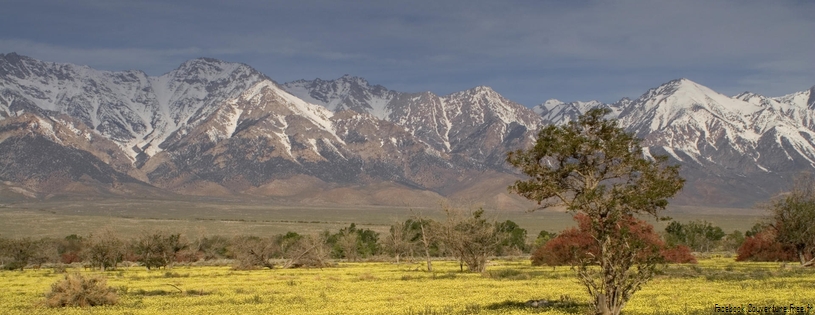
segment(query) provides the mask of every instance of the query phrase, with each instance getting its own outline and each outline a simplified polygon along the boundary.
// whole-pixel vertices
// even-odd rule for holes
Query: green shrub
[[[515,269],[500,269],[502,270],[489,271],[482,273],[482,277],[496,279],[521,280],[527,280],[531,278],[530,275],[527,274]]]

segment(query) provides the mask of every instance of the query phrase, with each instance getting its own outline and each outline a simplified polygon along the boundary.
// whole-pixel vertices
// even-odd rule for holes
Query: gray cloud
[[[638,93],[676,77],[686,77],[728,94],[749,90],[772,96],[801,90],[815,84],[815,41],[811,40],[815,24],[815,4],[804,1],[578,1],[565,2],[533,1],[234,1],[61,1],[10,1],[6,7],[20,13],[0,22],[0,51],[13,51],[52,61],[73,62],[111,70],[139,68],[156,75],[170,70],[185,59],[206,56],[247,63],[279,81],[318,77],[333,78],[346,74],[358,75],[390,88],[412,91],[430,90],[442,94],[477,85],[489,85],[514,100],[530,106],[551,97],[567,100],[597,98],[608,101]]]

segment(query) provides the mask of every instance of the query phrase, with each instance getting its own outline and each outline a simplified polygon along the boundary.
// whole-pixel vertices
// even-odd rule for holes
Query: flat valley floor
[[[221,235],[225,236],[244,235],[269,236],[293,231],[302,234],[317,233],[326,230],[333,232],[354,223],[358,226],[382,233],[387,231],[390,225],[420,215],[439,220],[444,216],[441,206],[433,208],[338,205],[278,205],[273,202],[189,198],[184,200],[144,200],[134,199],[64,200],[0,203],[0,237],[54,237],[61,238],[72,234],[83,235],[104,229],[112,229],[126,238],[150,230],[164,230],[174,233],[180,233],[190,238],[209,235]],[[728,233],[737,230],[744,232],[763,219],[765,213],[758,209],[715,208],[679,206],[671,206],[662,214],[678,221],[708,220]],[[542,230],[557,232],[576,225],[571,214],[562,211],[544,210],[529,212],[525,208],[514,211],[487,211],[488,216],[500,221],[511,220],[528,231],[528,236],[533,238]],[[657,221],[653,218],[644,218],[655,225],[656,231],[662,231],[667,223]]]

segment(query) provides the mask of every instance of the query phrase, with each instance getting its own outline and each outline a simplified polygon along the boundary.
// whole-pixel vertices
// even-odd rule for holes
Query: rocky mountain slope
[[[644,141],[644,155],[668,154],[676,164],[681,162],[688,185],[676,202],[688,204],[747,206],[782,190],[792,174],[815,168],[815,98],[811,90],[773,98],[747,92],[731,98],[686,79],[670,81],[632,100],[626,98],[614,103],[548,101],[530,109],[506,99],[491,88],[482,86],[440,97],[430,92],[405,93],[370,84],[362,78],[344,76],[335,80],[302,80],[280,84],[246,65],[204,58],[191,60],[163,75],[153,78],[140,71],[107,72],[74,65],[45,62],[12,53],[0,55],[0,180],[29,196],[43,197],[71,193],[127,195],[131,193],[166,192],[195,195],[275,198],[282,202],[418,205],[434,206],[442,198],[455,198],[501,208],[528,208],[526,201],[506,193],[505,187],[517,176],[504,162],[505,151],[529,146],[541,125],[566,123],[591,108],[601,106],[612,109],[610,116]]]
[[[361,113],[365,113],[402,127],[421,141],[440,153],[452,155],[455,163],[480,167],[504,168],[504,154],[510,148],[517,148],[530,144],[533,139],[533,132],[540,128],[542,122],[541,117],[522,105],[512,102],[488,87],[482,86],[440,97],[430,92],[416,93],[406,93],[389,90],[379,85],[372,86],[364,79],[348,76],[344,76],[336,80],[328,81],[317,79],[312,81],[300,80],[284,84],[283,88],[297,97],[323,106],[336,112],[348,109]]]

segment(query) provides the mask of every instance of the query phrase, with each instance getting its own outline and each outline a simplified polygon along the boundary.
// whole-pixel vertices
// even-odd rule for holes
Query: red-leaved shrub
[[[598,247],[592,237],[587,233],[585,233],[577,228],[572,228],[561,233],[556,237],[538,248],[532,255],[532,264],[537,266],[544,265],[555,266],[576,264],[579,260],[587,258],[590,255],[596,255],[598,252]]]
[[[772,229],[768,228],[751,237],[746,238],[737,251],[737,261],[795,261],[795,252],[793,248],[787,247],[778,242]]]
[[[669,263],[690,263],[694,264],[697,263],[696,258],[692,255],[691,250],[688,246],[682,245],[678,245],[670,248],[667,247],[662,249],[660,252],[665,261]]]
[[[60,261],[64,264],[70,264],[76,262],[81,262],[82,260],[79,254],[75,252],[68,252],[61,255],[60,256]]]
[[[556,237],[534,251],[531,258],[533,265],[547,265],[552,266],[576,264],[581,260],[599,256],[599,245],[590,234],[591,224],[590,218],[583,214],[577,214],[574,218],[578,224],[578,228],[572,228],[561,233]],[[667,263],[696,263],[695,259],[691,254],[690,249],[685,246],[679,246],[672,248],[665,248],[665,244],[654,230],[653,226],[644,221],[631,217],[621,220],[620,227],[632,235],[632,239],[639,244],[641,251],[638,256],[643,260],[649,255],[649,251],[658,250]]]

